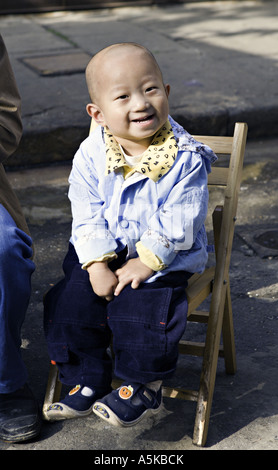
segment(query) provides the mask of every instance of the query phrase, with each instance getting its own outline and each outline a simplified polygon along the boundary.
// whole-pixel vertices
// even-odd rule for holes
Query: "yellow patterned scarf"
[[[178,148],[172,129],[170,122],[168,120],[159,130],[155,135],[149,147],[143,154],[139,163],[130,170],[119,145],[112,134],[106,128],[104,133],[106,149],[106,175],[117,169],[122,167],[125,173],[128,177],[137,172],[144,174],[150,178],[155,182],[157,181],[170,170],[175,160],[177,154]]]

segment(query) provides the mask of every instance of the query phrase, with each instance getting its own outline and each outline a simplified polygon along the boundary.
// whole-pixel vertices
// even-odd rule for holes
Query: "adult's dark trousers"
[[[178,343],[185,330],[187,315],[187,302],[185,289],[190,273],[181,272],[169,274],[152,283],[142,283],[138,289],[132,289],[130,285],[126,286],[121,293],[109,303],[96,295],[92,289],[87,271],[82,269],[71,242],[63,264],[65,277],[45,295],[45,310],[44,325],[50,359],[56,362],[59,369],[61,382],[71,386],[78,384],[107,389],[111,384],[112,372],[112,358],[107,352],[113,336],[114,375],[119,378],[140,383],[146,383],[156,380],[162,380],[171,376],[175,370],[178,356]],[[120,252],[117,259],[110,263],[110,268],[114,271],[125,262],[125,252]]]

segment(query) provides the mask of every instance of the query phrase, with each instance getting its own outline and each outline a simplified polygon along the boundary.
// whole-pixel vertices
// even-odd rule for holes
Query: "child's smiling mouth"
[[[135,119],[131,122],[140,123],[144,123],[142,124],[150,122],[154,117],[154,114],[147,116],[136,119]]]

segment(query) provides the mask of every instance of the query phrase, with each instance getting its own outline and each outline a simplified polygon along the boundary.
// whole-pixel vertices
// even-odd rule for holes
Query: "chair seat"
[[[189,280],[188,285],[186,289],[188,304],[188,318],[195,310],[209,295],[212,291],[212,287],[215,271],[215,267],[213,266],[204,271],[202,274],[194,274]]]

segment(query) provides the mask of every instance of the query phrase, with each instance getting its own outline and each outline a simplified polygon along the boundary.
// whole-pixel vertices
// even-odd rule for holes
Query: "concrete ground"
[[[169,80],[173,79],[178,90],[173,92],[173,115],[192,124],[192,133],[206,133],[208,127],[215,133],[228,133],[234,118],[245,118],[251,129],[247,146],[230,274],[235,328],[238,370],[234,376],[227,376],[220,359],[206,450],[278,450],[277,364],[278,346],[278,299],[277,150],[278,141],[276,116],[277,88],[274,83],[277,61],[276,2],[244,2],[209,2],[165,8],[120,9],[100,11],[19,17],[0,17],[0,28],[9,49],[23,100],[23,117],[25,128],[23,141],[9,167],[8,176],[20,199],[30,227],[36,250],[35,260],[37,268],[33,278],[33,292],[23,331],[22,352],[29,371],[29,382],[39,400],[43,402],[48,372],[48,357],[42,329],[43,314],[42,299],[44,292],[62,276],[61,266],[70,233],[71,217],[67,194],[67,180],[73,154],[69,152],[79,138],[87,134],[88,120],[83,110],[87,99],[82,74],[43,76],[22,63],[22,58],[69,52],[92,52],[107,43],[122,40],[124,31],[127,40],[135,40],[162,51],[161,60]],[[203,450],[192,445],[195,404],[165,398],[165,409],[159,416],[147,419],[131,430],[111,428],[93,415],[86,419],[44,424],[39,438],[28,443],[15,445],[0,442],[0,450],[69,450],[122,451],[131,450],[181,453],[190,450]],[[181,358],[176,380],[180,385],[182,374],[186,379],[184,386],[198,383],[200,360]],[[186,337],[200,337],[201,330],[194,328],[186,330]],[[62,151],[61,143],[68,142],[67,152]],[[30,165],[18,169],[19,162]],[[46,146],[47,134],[50,143]]]
[[[248,121],[249,138],[277,135],[278,121],[277,67],[278,47],[278,33],[277,28],[278,2],[264,1],[212,1],[163,6],[122,8],[74,12],[61,12],[38,15],[0,15],[0,29],[8,49],[22,98],[22,112],[24,132],[19,149],[7,163],[10,166],[53,162],[70,160],[79,143],[87,135],[89,120],[85,110],[88,98],[84,74],[84,69],[92,55],[102,48],[115,42],[134,41],[143,44],[154,53],[162,69],[165,79],[171,86],[170,103],[172,116],[181,122],[189,132],[201,134],[231,134],[235,121]]]
[[[277,301],[278,297],[277,220],[277,151],[278,139],[250,142],[247,146],[243,180],[240,193],[238,216],[230,271],[238,369],[234,376],[226,375],[221,359],[219,363],[212,411],[206,450],[278,450],[277,362],[278,346],[278,318]],[[42,297],[51,285],[59,280],[62,274],[61,265],[66,252],[71,222],[70,209],[67,197],[67,178],[70,168],[67,163],[9,173],[10,180],[16,189],[29,222],[36,250],[36,271],[33,277],[33,293],[23,331],[23,354],[30,373],[30,384],[41,403],[44,397],[49,363],[42,327],[43,315]],[[0,449],[29,450],[136,450],[144,451],[161,450],[173,451],[200,450],[192,444],[195,404],[165,398],[165,411],[153,419],[149,418],[131,430],[110,428],[93,415],[89,418],[58,423],[44,423],[40,438],[33,442],[18,445],[0,444]],[[200,359],[181,359],[176,383],[187,388],[198,383]],[[202,332],[193,330],[194,337],[198,341]],[[192,331],[189,327],[185,337],[191,338]],[[255,240],[263,234],[262,245]],[[183,373],[186,381],[180,381]]]

